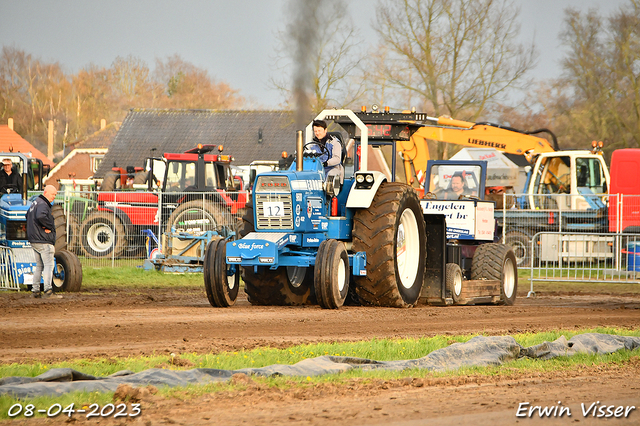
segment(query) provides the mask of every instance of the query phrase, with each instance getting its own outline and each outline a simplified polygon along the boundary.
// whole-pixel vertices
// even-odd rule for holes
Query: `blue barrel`
[[[626,250],[622,250],[622,254],[627,254],[627,271],[636,271],[640,272],[640,242],[632,242],[627,244]]]

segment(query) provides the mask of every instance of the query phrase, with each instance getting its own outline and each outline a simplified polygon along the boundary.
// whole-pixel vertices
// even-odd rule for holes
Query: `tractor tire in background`
[[[501,304],[513,305],[516,299],[517,291],[518,275],[515,255],[511,247],[505,244],[486,243],[478,246],[472,259],[471,278],[473,280],[485,279],[490,280],[500,280]]]
[[[143,184],[147,183],[147,178],[149,173],[145,171],[140,171],[135,174],[133,184]]]
[[[77,219],[72,213],[68,217],[68,242],[67,249],[77,255],[82,255],[82,245],[80,224]]]
[[[116,190],[116,183],[120,178],[120,174],[116,172],[110,171],[105,174],[105,175],[100,186],[100,191],[110,192]]]
[[[462,298],[461,296],[463,281],[462,271],[459,265],[455,263],[447,263],[446,266],[445,275],[446,289],[450,294],[454,304],[460,303]]]
[[[511,230],[506,233],[503,243],[511,247],[515,255],[517,267],[522,268],[531,266],[533,256],[531,252],[531,238],[526,233],[516,230]]]
[[[55,251],[63,250],[67,250],[67,229],[66,216],[64,212],[64,208],[62,204],[54,204],[51,208],[51,213],[54,219],[56,236],[55,245]]]
[[[165,230],[167,234],[171,232],[173,226],[178,231],[190,233],[199,233],[207,231],[219,231],[222,226],[230,226],[225,220],[224,207],[218,205],[208,200],[204,200],[199,199],[190,201],[180,205],[172,212],[167,222]],[[172,247],[167,246],[165,256],[171,255]],[[176,250],[182,250],[184,247],[173,247]],[[174,239],[174,244],[179,244],[179,240]],[[189,241],[184,242],[185,248]]]
[[[273,270],[266,267],[258,267],[255,273],[253,267],[241,267],[240,269],[245,291],[249,301],[253,305],[302,305],[315,303],[315,295],[313,287],[313,268],[289,268],[283,267]],[[248,204],[245,213],[237,227],[238,238],[242,238],[255,230],[252,205]]]
[[[228,307],[234,305],[238,295],[239,285],[239,274],[228,275],[229,268],[226,263],[226,240],[216,238],[211,241],[206,248],[203,272],[204,276],[205,291],[209,302],[213,307]]]
[[[422,288],[426,255],[425,226],[422,210],[416,193],[409,185],[393,182],[384,182],[379,188],[369,208],[357,210],[354,216],[353,239],[352,252],[366,252],[366,277],[354,276],[357,295],[363,304],[392,307],[410,307],[416,304]]]
[[[125,227],[117,217],[112,213],[104,211],[93,211],[85,220],[81,226],[82,249],[87,257],[98,258],[120,257],[127,248],[127,241]]]
[[[337,309],[344,305],[349,289],[349,260],[347,251],[344,243],[333,239],[329,239],[322,242],[319,247],[316,257],[316,261],[314,273],[314,288],[317,301],[320,306],[325,309]]]
[[[82,266],[77,256],[71,252],[63,249],[64,250],[56,250],[54,257],[55,257],[55,265],[53,273],[52,288],[54,292],[64,291],[67,292],[80,292],[83,277],[82,270]]]

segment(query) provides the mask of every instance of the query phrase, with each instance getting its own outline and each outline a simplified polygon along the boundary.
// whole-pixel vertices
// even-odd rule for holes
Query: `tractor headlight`
[[[372,188],[373,185],[375,180],[373,174],[371,173],[362,173],[356,175],[356,183],[355,188],[358,189],[368,189]]]

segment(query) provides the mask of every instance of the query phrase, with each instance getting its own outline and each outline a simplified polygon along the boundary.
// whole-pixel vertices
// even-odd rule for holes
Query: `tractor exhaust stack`
[[[296,132],[296,170],[298,171],[302,171],[303,169],[303,132],[300,130]]]

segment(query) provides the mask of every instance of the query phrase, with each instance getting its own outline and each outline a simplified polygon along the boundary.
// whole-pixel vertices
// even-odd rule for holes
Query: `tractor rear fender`
[[[357,172],[355,176],[354,183],[347,199],[346,208],[369,208],[380,186],[383,182],[387,181],[387,177],[382,172],[376,171],[369,171],[365,172]],[[358,183],[358,175],[373,175],[373,182],[367,182],[366,180],[362,183]]]

